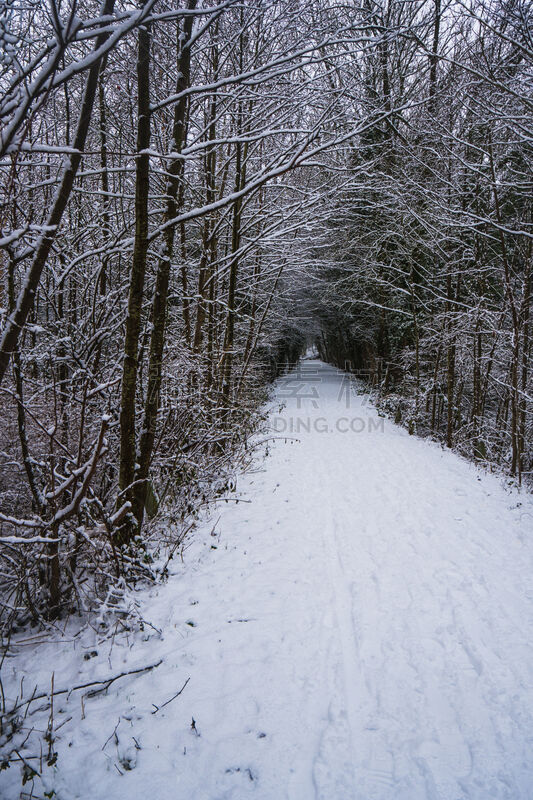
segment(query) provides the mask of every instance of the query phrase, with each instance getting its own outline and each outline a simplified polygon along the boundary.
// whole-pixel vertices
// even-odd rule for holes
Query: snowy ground
[[[101,643],[90,629],[71,641],[20,647],[20,656],[6,660],[2,675],[7,695],[16,696],[24,673],[26,687],[48,689],[53,668],[56,690],[162,661],[152,672],[120,678],[105,694],[81,700],[82,690],[55,699],[57,765],[45,771],[46,786],[60,798],[207,800],[254,798],[265,800],[475,800],[533,798],[533,503],[527,495],[503,488],[500,479],[479,473],[474,466],[380,418],[363,396],[349,395],[347,383],[334,369],[316,361],[306,361],[299,380],[278,383],[277,400],[287,405],[281,414],[273,410],[274,437],[266,460],[239,480],[238,494],[245,502],[223,504],[197,535],[183,564],[175,564],[168,583],[143,595],[143,614],[157,629]],[[18,798],[17,769],[0,772],[0,797]],[[27,718],[44,730],[48,711]],[[190,679],[181,695],[163,706]]]

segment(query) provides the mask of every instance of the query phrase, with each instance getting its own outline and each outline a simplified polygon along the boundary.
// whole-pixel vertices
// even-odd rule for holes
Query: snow
[[[79,689],[54,698],[57,764],[45,769],[44,782],[60,799],[106,797],[110,800],[145,800],[146,796],[190,800],[449,800],[524,799],[533,797],[533,555],[531,498],[431,442],[420,440],[381,417],[362,394],[352,393],[349,379],[319,361],[306,360],[298,373],[278,381],[272,405],[272,434],[262,436],[269,455],[241,478],[233,502],[221,503],[195,536],[183,560],[171,561],[169,582],[133,596],[117,591],[114,605],[139,603],[145,630],[103,638],[87,627],[77,636],[70,622],[65,639],[52,642],[43,635],[15,645],[19,654],[4,661],[2,678],[6,695],[14,701],[23,675],[25,692],[49,690],[53,670],[55,691],[157,664],[151,671],[121,676],[106,691],[83,699]],[[0,773],[0,796],[18,798],[17,766]],[[26,722],[45,732],[49,710],[29,714]]]

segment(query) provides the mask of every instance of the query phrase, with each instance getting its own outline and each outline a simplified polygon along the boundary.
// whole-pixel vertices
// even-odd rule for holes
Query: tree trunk
[[[169,278],[174,245],[174,226],[168,226],[164,232],[164,240],[159,259],[152,308],[152,329],[150,343],[148,375],[143,425],[140,441],[139,464],[136,476],[134,511],[139,527],[142,523],[148,488],[148,478],[154,444],[160,400],[162,362],[165,339]],[[180,49],[176,93],[182,93],[190,84],[190,41],[193,23],[193,15],[185,17],[184,26],[184,44],[178,35],[178,45]],[[173,159],[169,167],[170,176],[167,186],[167,202],[164,221],[172,220],[178,214],[177,201],[179,188],[183,181],[184,163],[181,159]],[[188,104],[186,97],[182,97],[175,106],[173,126],[173,147],[179,154],[183,148]],[[188,9],[194,9],[198,0],[189,0]]]
[[[135,407],[138,370],[138,353],[141,324],[141,317],[148,244],[149,156],[146,152],[150,143],[150,83],[149,78],[151,33],[149,25],[139,27],[137,70],[138,94],[137,146],[135,204],[135,234],[129,292],[124,348],[120,416],[119,488],[121,493],[119,506],[126,500],[134,504],[134,487],[136,455]],[[135,526],[128,515],[117,533],[117,543],[124,544],[130,541]]]
[[[448,333],[447,356],[447,428],[446,443],[449,448],[453,447],[454,398],[455,390],[455,355],[456,347],[451,312],[453,299],[452,278],[450,272],[447,273],[447,314],[448,320],[447,329]]]

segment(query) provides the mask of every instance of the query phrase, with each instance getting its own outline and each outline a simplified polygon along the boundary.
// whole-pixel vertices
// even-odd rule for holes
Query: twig
[[[57,726],[56,726],[55,730],[56,732],[62,727],[70,721],[72,720],[72,716],[69,716]]]
[[[52,672],[51,682],[50,705],[50,712],[47,730],[45,737],[48,741],[48,761],[53,758],[54,724],[54,682],[55,674],[56,673]]]
[[[115,743],[118,744],[118,740],[117,733],[116,733],[121,721],[121,717],[119,717],[114,729],[102,747],[103,752],[105,748],[109,742],[113,737],[114,735],[115,739]]]
[[[189,682],[191,677],[188,677],[181,689],[173,696],[159,707],[152,703],[155,710],[150,713],[155,714],[160,710],[169,704],[175,699],[182,694],[182,693]]]

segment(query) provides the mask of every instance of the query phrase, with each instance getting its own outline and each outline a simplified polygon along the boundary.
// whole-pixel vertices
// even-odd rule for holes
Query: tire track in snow
[[[339,545],[333,513],[330,480],[324,469],[322,473],[323,479],[322,483],[327,521],[322,533],[322,543],[329,584],[334,598],[336,625],[342,662],[342,680],[344,688],[344,706],[348,731],[348,751],[356,762],[356,754],[354,733],[360,723],[356,707],[360,707],[364,689],[360,679],[361,667],[358,642],[353,623],[352,594],[347,584],[339,552]],[[356,792],[355,774],[345,776]]]
[[[333,481],[336,476],[334,466],[339,460],[338,439],[334,434],[329,441],[318,443],[315,437],[312,457],[314,465],[320,464],[320,493],[325,521],[322,531],[322,543],[328,581],[333,596],[340,660],[335,666],[343,684],[343,697],[341,703],[347,726],[347,750],[350,760],[343,776],[330,774],[330,779],[337,786],[325,786],[319,796],[325,798],[334,797],[338,800],[368,800],[372,795],[372,786],[378,785],[382,789],[391,790],[394,780],[392,774],[386,770],[372,769],[362,763],[362,746],[365,731],[372,728],[372,721],[376,708],[376,698],[372,697],[365,675],[365,669],[361,654],[360,635],[357,630],[354,586],[357,576],[361,580],[372,581],[374,576],[366,573],[349,575],[344,565],[344,557],[348,564],[361,566],[366,557],[373,563],[373,554],[359,550],[355,559],[348,543],[341,535],[342,524],[338,520],[339,486],[334,492]],[[339,781],[343,786],[345,794],[339,795]],[[332,767],[338,769],[341,763],[339,758]],[[373,588],[378,592],[378,584],[373,580]],[[327,396],[322,398],[330,406]]]

